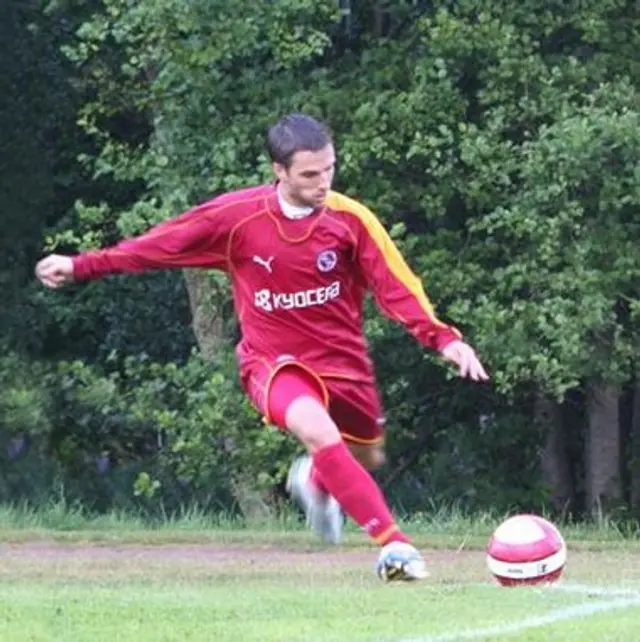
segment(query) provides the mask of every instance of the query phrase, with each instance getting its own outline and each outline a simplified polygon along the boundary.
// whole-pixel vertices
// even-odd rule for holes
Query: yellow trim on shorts
[[[265,407],[266,412],[263,421],[267,424],[271,424],[271,417],[269,411],[269,397],[274,377],[285,367],[297,367],[311,376],[319,385],[323,399],[324,406],[328,409],[329,403],[329,392],[324,382],[318,374],[312,369],[298,361],[293,360],[291,361],[285,361],[275,366],[270,373],[265,386]]]

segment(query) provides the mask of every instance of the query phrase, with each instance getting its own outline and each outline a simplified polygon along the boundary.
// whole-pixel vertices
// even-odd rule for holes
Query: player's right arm
[[[41,260],[36,267],[36,276],[47,287],[56,288],[74,281],[80,282],[97,279],[112,274],[135,273],[166,268],[209,268],[225,269],[227,262],[227,245],[231,223],[228,212],[219,212],[213,201],[194,208],[181,215],[153,227],[143,235],[123,241],[109,248],[86,252],[72,257],[53,254]]]

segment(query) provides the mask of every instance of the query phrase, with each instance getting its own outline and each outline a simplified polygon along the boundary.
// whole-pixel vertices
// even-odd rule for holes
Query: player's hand
[[[37,262],[35,270],[36,277],[47,287],[54,289],[73,282],[74,278],[73,271],[73,262],[70,257],[53,254]]]
[[[488,380],[489,377],[477,356],[473,348],[463,341],[457,340],[448,344],[441,352],[444,357],[458,366],[460,376],[471,379],[474,381],[481,381]]]

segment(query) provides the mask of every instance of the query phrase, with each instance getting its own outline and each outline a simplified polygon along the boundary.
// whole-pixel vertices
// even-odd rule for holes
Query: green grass
[[[171,642],[185,641],[256,642],[333,642],[344,641],[369,642],[428,641],[443,635],[448,642],[487,627],[501,627],[568,608],[618,599],[614,597],[594,597],[551,589],[502,589],[489,582],[481,552],[428,552],[434,578],[417,585],[382,585],[370,570],[376,554],[371,550],[289,551],[263,543],[261,547],[171,546],[127,545],[109,548],[86,545],[54,545],[42,543],[3,545],[0,573],[0,640],[40,641]],[[540,642],[555,639],[571,642],[635,639],[640,621],[640,599],[634,608],[609,612],[520,632],[517,638]],[[637,553],[617,551],[610,553],[579,552],[574,555],[567,574],[570,581],[640,587],[640,567]],[[508,639],[497,635],[481,638],[470,639]],[[620,569],[628,569],[623,578]]]
[[[209,542],[232,543],[250,542],[256,539],[263,541],[274,541],[292,546],[313,544],[313,540],[297,515],[289,512],[267,521],[247,523],[234,517],[208,514],[197,508],[186,508],[178,514],[166,515],[161,519],[151,520],[141,515],[135,515],[114,511],[100,515],[91,514],[79,506],[71,506],[63,500],[57,500],[36,508],[26,505],[0,505],[0,541],[26,541],[36,539],[49,539],[72,542],[76,541],[146,543],[158,542],[189,543]],[[439,549],[483,549],[492,531],[507,516],[487,513],[470,516],[455,510],[447,509],[400,520],[402,527],[422,546]],[[598,523],[558,523],[573,548],[587,550],[640,547],[637,525],[621,525],[609,519]],[[344,545],[350,547],[362,545],[363,536],[354,525],[349,525]]]
[[[230,576],[209,582],[180,582],[112,584],[58,583],[21,583],[0,586],[0,640],[86,641],[215,640],[222,642],[261,642],[297,640],[347,641],[396,640],[401,637],[449,633],[460,621],[460,605],[465,604],[465,618],[476,627],[500,623],[504,620],[545,613],[556,604],[577,604],[576,596],[562,596],[559,601],[547,593],[529,594],[526,600],[514,590],[500,595],[500,610],[496,609],[497,591],[462,586],[445,590],[401,587],[397,590],[376,585],[358,575],[328,580],[308,578],[295,573],[265,582],[251,580],[239,582]]]
[[[372,572],[377,552],[355,528],[350,530],[344,546],[324,550],[292,514],[258,525],[205,514],[195,509],[152,523],[140,517],[113,513],[98,517],[59,501],[36,510],[25,507],[0,507],[0,641],[195,642],[205,641],[396,642],[452,642],[466,639],[582,642],[625,641],[636,639],[640,624],[640,600],[614,610],[616,595],[595,595],[550,589],[502,589],[493,583],[486,570],[483,550],[488,536],[503,516],[485,515],[472,519],[454,511],[418,516],[404,523],[426,555],[433,577],[418,585],[382,585]],[[596,525],[561,524],[569,545],[569,563],[563,580],[571,584],[640,590],[640,545],[632,535],[609,521]],[[503,628],[511,624],[516,627],[509,635]]]

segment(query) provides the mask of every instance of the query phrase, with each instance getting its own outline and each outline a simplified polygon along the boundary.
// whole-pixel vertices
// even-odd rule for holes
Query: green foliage
[[[258,488],[267,489],[283,481],[290,455],[294,447],[292,440],[278,431],[266,427],[239,389],[232,355],[225,355],[213,361],[206,361],[195,353],[182,368],[172,363],[163,365],[132,359],[126,361],[125,376],[129,390],[127,407],[131,417],[139,421],[149,421],[158,430],[162,444],[162,465],[168,465],[195,490],[219,488],[230,492],[230,486],[236,478],[246,475],[257,482]]]
[[[445,316],[458,320],[489,362],[496,385],[524,407],[530,386],[547,389],[560,398],[587,377],[629,378],[635,337],[625,309],[633,310],[635,267],[627,225],[633,220],[636,146],[634,133],[637,67],[630,54],[638,40],[624,3],[582,3],[579,8],[558,4],[543,13],[537,1],[519,5],[473,1],[383,11],[359,4],[347,38],[334,3],[236,3],[232,14],[216,3],[145,2],[134,6],[110,0],[104,13],[84,25],[72,57],[91,68],[101,99],[86,106],[82,123],[104,142],[95,170],[122,179],[143,178],[150,195],[117,218],[120,232],[131,233],[208,194],[266,179],[262,142],[265,126],[284,111],[302,108],[324,116],[336,130],[341,162],[339,186],[366,201],[401,232],[400,241]],[[457,457],[465,482],[450,487],[463,498],[473,479],[490,477],[513,443],[500,437],[501,425],[518,425],[524,461],[532,461],[542,435],[528,439],[526,413],[476,399],[466,410],[460,386],[449,383],[458,417],[440,406],[433,421],[428,464],[435,471]],[[401,459],[425,430],[423,415],[434,413],[435,399],[424,390],[440,390],[441,371],[418,359],[409,379],[394,364],[400,357],[406,367],[406,343],[387,323],[372,318],[367,325],[396,434],[390,441],[391,452]],[[128,109],[153,114],[154,131],[147,147],[128,146],[101,124],[124,99]],[[496,416],[478,444],[467,435],[485,412]],[[86,219],[89,230],[98,229],[114,215],[101,208]],[[616,255],[600,251],[603,235],[617,246]],[[481,455],[484,439],[493,446]]]
[[[35,499],[49,494],[55,473],[55,464],[47,460],[47,439],[53,428],[53,399],[47,383],[48,369],[43,365],[26,361],[17,354],[5,349],[0,361],[0,497],[5,501],[11,501],[27,495]]]
[[[442,506],[456,506],[461,510],[475,513],[488,508],[505,513],[511,510],[542,510],[546,504],[549,492],[539,474],[538,453],[544,435],[531,421],[532,405],[526,394],[519,395],[517,407],[511,406],[505,396],[498,396],[491,390],[466,381],[457,381],[452,370],[443,378],[441,365],[414,345],[413,339],[403,336],[399,329],[389,329],[374,339],[374,348],[387,417],[387,444],[389,464],[377,475],[394,505],[405,514],[433,511]],[[517,484],[504,483],[509,479],[518,479]]]
[[[0,425],[9,436],[16,437],[28,426],[32,435],[45,433],[51,428],[51,408],[52,400],[43,380],[43,376],[46,371],[36,364],[27,363],[14,353],[7,352],[0,360]]]
[[[86,506],[102,510],[114,506],[127,509],[144,508],[155,513],[196,499],[204,505],[229,512],[235,510],[232,490],[234,481],[248,474],[265,491],[283,482],[287,463],[296,446],[292,440],[265,426],[240,393],[230,356],[225,356],[214,362],[206,362],[195,353],[184,365],[155,363],[143,357],[127,357],[120,368],[105,373],[80,361],[59,362],[55,370],[39,363],[26,363],[12,354],[0,361],[1,388],[0,401],[0,424],[3,428],[1,445],[5,452],[0,494],[5,500],[22,498],[40,500],[56,482],[64,485],[67,501],[82,501]],[[33,481],[34,468],[44,468]]]
[[[41,23],[37,3],[27,0],[6,0],[0,8],[0,90],[3,98],[0,102],[0,207],[4,232],[0,236],[0,283],[3,303],[0,307],[0,332],[5,336],[10,333],[14,339],[18,338],[28,308],[24,288],[32,273],[31,266],[42,231],[61,190],[69,180],[69,148],[62,143],[56,151],[50,142],[58,137],[74,139],[68,125],[73,125],[74,107],[72,93],[64,80],[64,73],[55,44],[55,34],[39,34]]]
[[[34,293],[22,288],[43,228],[46,248],[64,251],[96,247],[136,233],[211,194],[271,179],[263,144],[265,128],[284,112],[303,109],[327,119],[335,132],[341,161],[337,187],[365,201],[384,218],[444,317],[455,321],[489,364],[494,389],[476,389],[458,381],[398,329],[368,310],[367,329],[389,413],[389,492],[418,510],[432,500],[471,506],[539,506],[546,494],[536,463],[545,433],[531,428],[531,394],[542,389],[562,401],[591,379],[624,384],[637,377],[639,141],[639,18],[636,4],[620,0],[565,2],[475,0],[399,3],[353,2],[347,15],[334,0],[224,3],[220,0],[51,2],[47,18],[22,15],[13,1],[9,21],[0,21],[0,58],[17,50],[19,63],[2,68],[0,83],[12,86],[29,66],[55,91],[11,92],[9,108],[0,112],[4,150],[16,150],[16,130],[32,132],[0,188],[9,236],[0,281],[20,297],[7,297],[13,345],[62,363],[21,385],[21,375],[2,392],[0,408],[13,432],[41,424],[56,462],[81,493],[98,487],[105,475],[82,476],[87,463],[108,456],[128,488],[119,500],[151,504],[182,496],[175,478],[183,479],[189,491],[208,488],[220,503],[229,503],[231,480],[244,470],[265,488],[281,480],[293,443],[261,427],[239,391],[229,354],[210,365],[189,354],[194,342],[187,298],[178,273],[112,280],[62,293]],[[77,131],[62,152],[44,143],[53,132],[68,131],[69,113],[81,102]],[[228,290],[215,276],[215,313],[226,318]],[[64,16],[68,30],[42,30]],[[63,41],[66,60],[49,53]],[[25,371],[14,361],[5,363],[7,373]],[[583,424],[572,430],[578,452]],[[80,178],[89,173],[95,182],[90,190]],[[103,485],[97,494],[115,493],[115,486]]]
[[[639,154],[637,92],[624,82],[603,87],[594,93],[588,104],[565,110],[554,124],[542,127],[538,137],[513,150],[512,163],[518,172],[518,187],[497,208],[469,222],[470,240],[463,257],[487,267],[464,285],[470,299],[457,304],[455,310],[483,329],[482,345],[500,365],[497,382],[507,390],[519,382],[532,381],[560,397],[588,376],[622,383],[631,377],[633,356],[638,344],[637,332],[630,318],[630,306],[638,297],[638,265],[636,247],[639,237],[637,162]]]

